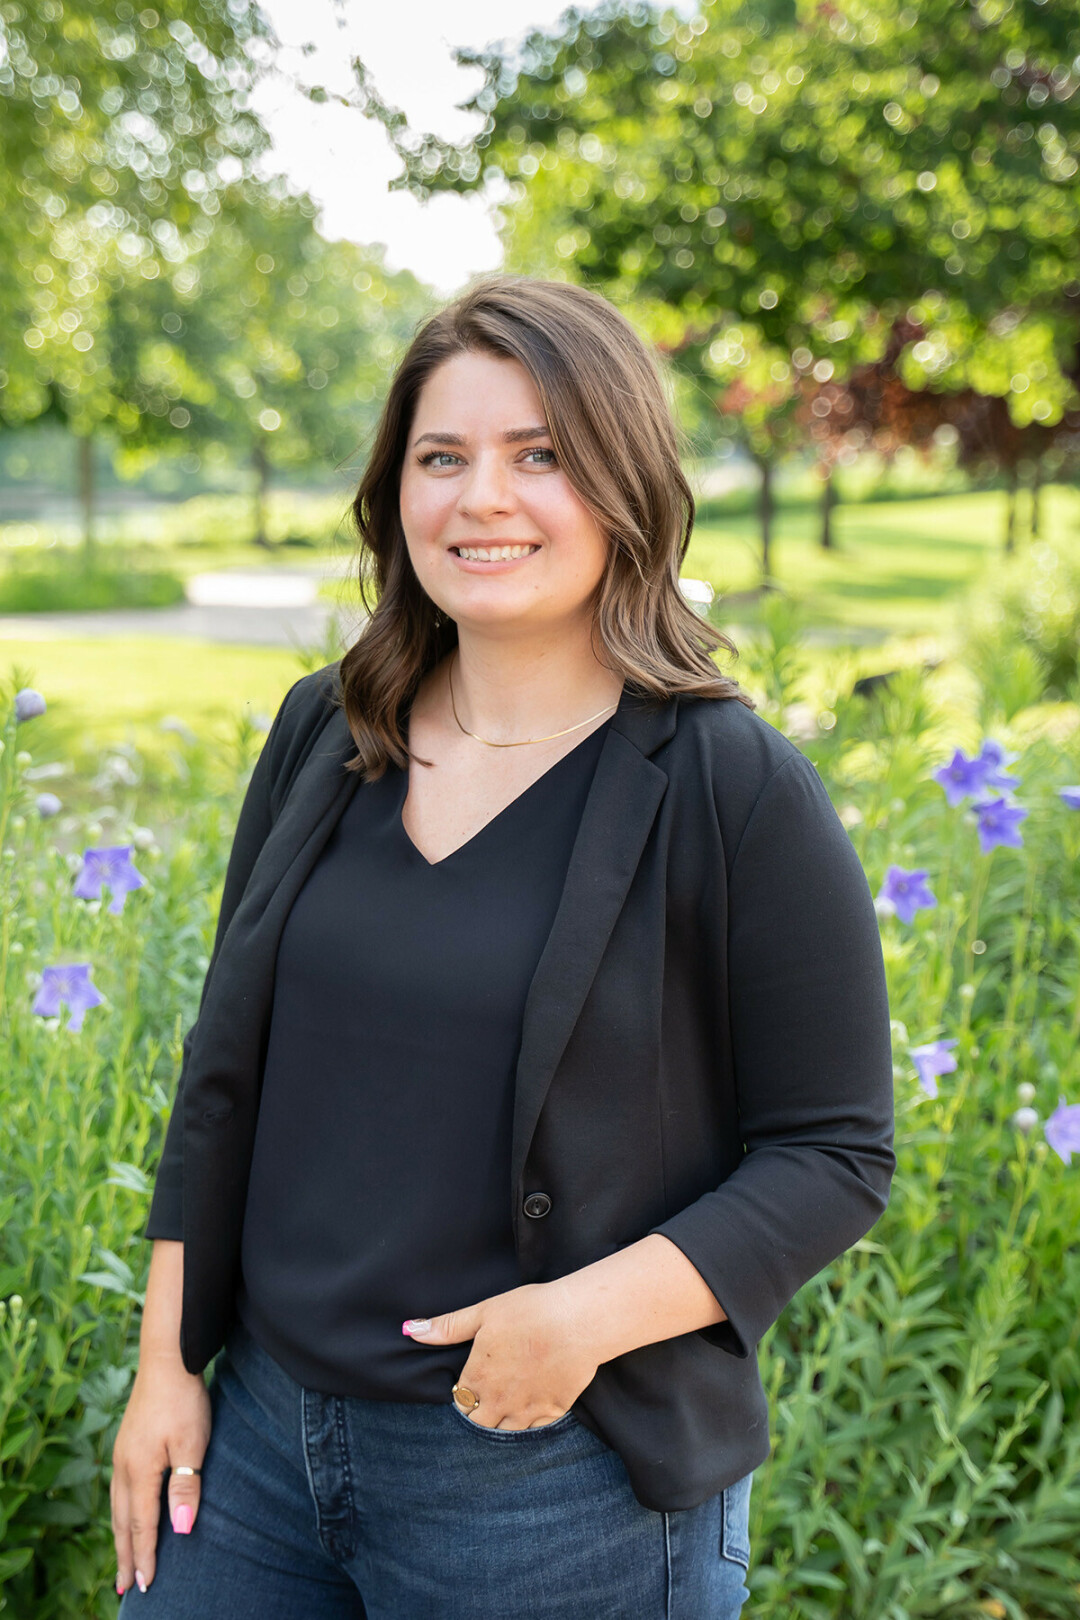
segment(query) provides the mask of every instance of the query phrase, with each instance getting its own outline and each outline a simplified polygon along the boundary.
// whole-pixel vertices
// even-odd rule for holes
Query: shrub
[[[213,934],[214,914],[244,775],[257,747],[252,727],[240,722],[234,749],[219,758],[204,745],[187,746],[152,815],[161,824],[176,823],[168,852],[136,818],[140,785],[113,782],[104,789],[117,814],[107,833],[86,814],[41,818],[16,753],[36,721],[15,726],[8,701],[0,758],[0,837],[9,851],[0,867],[0,989],[3,995],[4,1105],[0,1117],[0,1607],[35,1620],[116,1614],[108,1485],[112,1444],[136,1366],[138,1323],[150,1246],[142,1238],[151,1175],[178,1075],[183,1031],[194,1017]],[[146,884],[128,894],[119,916],[99,900],[74,900],[71,883],[86,845],[133,843],[133,862]],[[89,1009],[79,1031],[32,1011],[42,970],[51,963],[87,962],[104,1002]]]
[[[162,570],[104,567],[82,568],[76,560],[66,559],[60,562],[34,568],[20,567],[0,575],[0,613],[77,611],[170,606],[185,600],[184,584],[177,576]]]
[[[1009,769],[1020,781],[1005,797],[1026,806],[1021,848],[982,850],[971,800],[952,807],[931,772],[978,735],[977,715],[945,708],[922,673],[907,669],[875,701],[837,697],[829,732],[802,745],[817,764],[877,893],[891,864],[924,871],[937,903],[905,923],[886,913],[881,920],[894,1034],[898,1166],[889,1207],[870,1234],[799,1293],[759,1349],[775,1415],[775,1453],[754,1479],[751,1531],[764,1563],[751,1576],[753,1613],[774,1620],[815,1620],[819,1617],[1009,1616],[1013,1620],[1075,1615],[1080,1587],[1080,1351],[1080,1265],[1074,1243],[1080,1217],[1080,1162],[1065,1164],[1050,1147],[1044,1129],[1061,1096],[1080,1104],[1080,949],[1080,815],[1061,799],[1058,788],[1080,781],[1080,731],[1061,743],[1036,735]],[[956,1069],[939,1076],[935,1098],[922,1088],[912,1050],[950,1041]]]
[[[1080,667],[1080,541],[1072,538],[1056,542],[1040,541],[996,570],[963,608],[962,643],[964,657],[980,679],[991,706],[996,704],[1006,717],[1042,695],[1051,700],[1068,697],[1076,685]]]
[[[773,1454],[757,1471],[751,1499],[751,1608],[756,1620],[907,1620],[919,1616],[1045,1620],[1075,1616],[1080,1585],[1080,1255],[1080,1161],[1064,1162],[1047,1133],[1060,1099],[1080,1104],[1080,815],[1058,791],[1080,781],[1080,730],[996,729],[993,739],[1021,756],[1000,766],[1020,782],[995,796],[1026,807],[1021,847],[983,850],[973,798],[951,806],[935,774],[959,746],[975,754],[985,693],[960,702],[945,676],[903,669],[873,699],[831,694],[827,729],[801,743],[820,770],[877,894],[893,1015],[898,1165],[890,1206],[870,1234],[804,1288],[758,1346],[773,1419]],[[181,1037],[197,1008],[225,859],[256,737],[242,724],[231,757],[187,744],[159,802],[148,806],[133,783],[107,842],[139,841],[134,812],[175,829],[134,852],[147,884],[128,894],[121,915],[71,895],[72,870],[94,833],[84,817],[37,819],[9,712],[0,762],[0,960],[7,1094],[0,1122],[0,1524],[0,1591],[13,1614],[68,1620],[115,1612],[107,1485],[112,1442],[130,1388],[149,1247],[142,1238],[150,1186],[178,1071]],[[770,607],[759,669],[765,718],[783,716],[804,673],[794,612]],[[87,961],[104,999],[74,1032],[32,1011],[39,973],[55,961]],[[924,871],[934,900],[905,922],[887,909],[885,879],[891,865]],[[944,1055],[932,1089],[915,1064],[925,1047]]]

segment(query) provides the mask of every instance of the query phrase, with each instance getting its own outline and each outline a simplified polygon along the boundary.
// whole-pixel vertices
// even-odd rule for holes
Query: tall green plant
[[[245,772],[259,741],[247,721],[239,722],[233,749],[220,755],[198,742],[181,751],[173,779],[161,787],[155,820],[179,809],[177,834],[167,855],[137,818],[142,793],[137,781],[107,785],[115,816],[109,834],[91,813],[40,813],[35,785],[26,776],[37,718],[18,721],[10,692],[2,697],[0,772],[0,1070],[5,1077],[0,1136],[0,1588],[8,1613],[44,1620],[116,1613],[108,1486],[112,1443],[132,1380],[149,1245],[142,1238],[152,1171],[179,1071],[182,1033],[194,1016],[212,937],[215,904]],[[101,898],[80,900],[73,892],[85,848],[129,844],[145,883],[127,893],[119,915]],[[33,1011],[46,973],[58,964],[85,963],[103,1000],[85,1011],[78,1029],[64,1003],[55,1017]],[[87,772],[98,763],[90,750],[83,760]]]
[[[831,693],[827,728],[804,742],[846,824],[878,901],[893,1020],[898,1164],[890,1205],[871,1233],[799,1292],[758,1348],[773,1415],[773,1453],[754,1476],[750,1584],[755,1620],[1067,1619],[1080,1601],[1080,1272],[1075,1243],[1080,1210],[1080,1086],[1080,734],[1012,732],[1001,708],[988,738],[980,725],[985,692],[961,704],[934,678],[910,669],[869,698]],[[8,1078],[0,1134],[0,1591],[13,1614],[69,1620],[114,1612],[107,1461],[133,1369],[148,1246],[140,1236],[187,1023],[196,1009],[238,797],[259,740],[245,724],[226,755],[186,742],[151,803],[134,754],[131,783],[113,785],[115,843],[129,843],[146,882],[127,893],[122,912],[72,894],[84,844],[104,841],[86,814],[42,814],[26,772],[37,719],[16,720],[7,697],[0,755],[0,1065]],[[780,603],[767,605],[768,637],[747,653],[766,719],[790,717],[807,663],[795,613]],[[46,968],[85,961],[104,1000],[85,1009],[80,1030],[35,1010]],[[172,816],[168,847],[140,827]]]
[[[999,706],[1009,718],[1011,705],[1019,698],[1031,703],[1043,697],[1059,700],[1080,695],[1080,540],[1072,534],[1055,541],[1040,541],[1024,555],[998,569],[965,606],[960,638],[964,655],[981,678],[988,707]]]

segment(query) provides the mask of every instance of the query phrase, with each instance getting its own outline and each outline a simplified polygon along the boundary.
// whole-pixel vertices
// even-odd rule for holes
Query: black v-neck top
[[[328,1393],[397,1400],[446,1401],[471,1345],[425,1346],[402,1334],[403,1319],[444,1313],[521,1285],[511,1225],[510,1159],[514,1082],[526,995],[557,910],[572,848],[609,719],[566,754],[461,847],[433,864],[411,843],[401,819],[408,773],[392,765],[379,780],[359,785],[294,902],[284,928],[276,961],[273,1008],[243,1232],[238,1312],[259,1343],[302,1385]]]

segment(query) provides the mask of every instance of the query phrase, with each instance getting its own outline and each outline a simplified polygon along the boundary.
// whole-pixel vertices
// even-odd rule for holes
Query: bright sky
[[[281,67],[307,84],[324,84],[330,92],[348,93],[355,87],[349,61],[355,56],[365,63],[383,100],[402,109],[412,126],[461,141],[478,127],[479,119],[455,109],[481,85],[481,70],[460,68],[451,56],[454,46],[482,48],[498,40],[516,43],[533,27],[550,28],[567,7],[558,0],[262,0],[262,7],[283,46]],[[386,187],[401,167],[379,125],[337,104],[313,105],[282,80],[265,84],[254,101],[274,140],[271,166],[322,204],[319,228],[328,238],[385,243],[390,268],[407,268],[445,294],[453,293],[470,275],[499,267],[502,252],[486,206],[479,197],[435,196],[426,204]],[[684,0],[675,8],[689,16],[698,8]],[[595,10],[595,0],[579,0],[579,10]],[[299,48],[310,41],[317,48],[305,56]]]

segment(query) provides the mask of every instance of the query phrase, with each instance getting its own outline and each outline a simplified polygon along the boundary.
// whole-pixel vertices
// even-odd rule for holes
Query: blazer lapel
[[[669,778],[648,756],[675,732],[677,699],[649,705],[625,689],[597,761],[553,925],[527,993],[515,1086],[510,1187],[516,1190],[545,1097],[626,896]],[[335,710],[303,767],[257,859],[223,943],[219,968],[207,986],[207,1002],[198,1019],[185,1095],[186,1112],[192,1121],[206,1109],[254,1105],[258,1094],[258,1065],[271,1008],[276,955],[289,910],[359,783],[359,776],[342,768],[354,747],[342,710]]]
[[[342,768],[355,749],[342,709],[335,709],[300,771],[262,847],[224,939],[217,968],[206,989],[207,1003],[199,1017],[191,1058],[191,1077],[184,1087],[188,1109],[244,1104],[258,1097],[258,1060],[271,1007],[276,955],[289,910],[359,782],[358,774]]]
[[[516,1226],[518,1190],[532,1136],[556,1069],[581,1010],[633,878],[668,783],[668,775],[647,756],[673,735],[677,721],[677,698],[650,705],[625,690],[602,747],[573,847],[558,910],[527,995],[515,1085],[511,1165],[512,1216]]]

